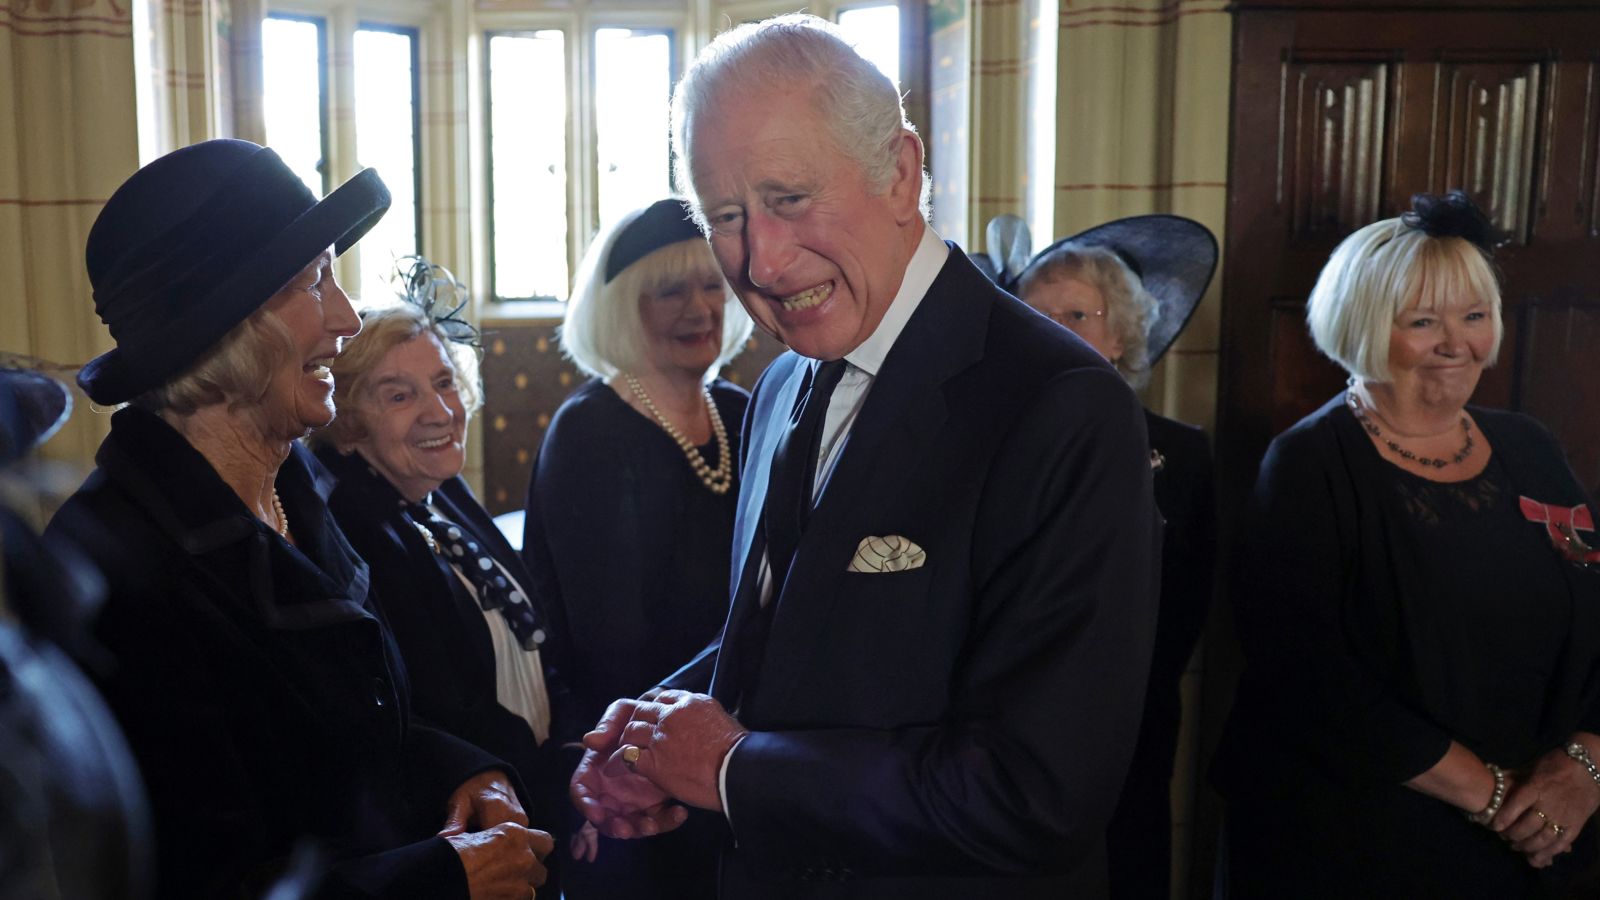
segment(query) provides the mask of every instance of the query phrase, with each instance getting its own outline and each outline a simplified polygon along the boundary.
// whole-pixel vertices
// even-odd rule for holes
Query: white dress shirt
[[[844,357],[847,365],[831,398],[825,417],[812,488],[812,505],[818,501],[847,444],[850,431],[864,404],[873,382],[895,342],[922,301],[947,260],[949,249],[931,227],[925,224],[922,236],[905,271],[900,287],[878,325],[867,339]],[[758,573],[759,601],[764,608],[771,600],[773,589],[770,564],[764,552]],[[724,757],[720,767],[718,788],[725,815],[732,821],[726,793],[726,780],[729,762],[738,746],[737,741]],[[809,360],[813,379],[820,362]]]

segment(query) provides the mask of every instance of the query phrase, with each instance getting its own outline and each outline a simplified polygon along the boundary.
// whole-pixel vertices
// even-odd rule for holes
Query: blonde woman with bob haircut
[[[573,650],[567,669],[578,722],[596,722],[614,698],[638,696],[714,641],[726,616],[741,423],[749,395],[715,375],[747,342],[753,324],[729,291],[704,237],[679,199],[668,198],[629,214],[597,236],[581,264],[560,337],[562,351],[592,380],[577,389],[553,416],[534,467],[526,507],[524,555],[538,592],[561,623],[560,644]],[[568,866],[563,885],[568,897],[695,898],[715,895],[716,821],[706,816],[648,842],[596,838],[591,826],[574,849],[584,860]]]
[[[1273,441],[1262,463],[1234,597],[1246,668],[1214,773],[1228,800],[1228,897],[1557,897],[1597,858],[1593,819],[1600,797],[1600,551],[1592,550],[1593,507],[1551,434],[1527,416],[1468,404],[1483,369],[1493,363],[1502,336],[1500,291],[1491,259],[1494,229],[1465,194],[1414,196],[1412,212],[1362,228],[1336,248],[1310,297],[1308,320],[1317,346],[1351,373],[1349,388]]]

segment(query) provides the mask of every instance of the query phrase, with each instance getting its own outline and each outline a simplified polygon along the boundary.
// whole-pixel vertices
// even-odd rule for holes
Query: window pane
[[[671,34],[602,27],[596,31],[596,101],[599,208],[601,222],[610,222],[624,212],[670,195],[669,111],[671,84]]]
[[[417,110],[412,64],[416,38],[414,33],[366,28],[356,30],[354,44],[354,70],[356,101],[357,159],[362,167],[375,167],[390,190],[393,203],[385,216],[360,242],[361,298],[364,304],[387,302],[394,294],[388,282],[396,258],[416,253],[419,248],[415,125]],[[454,268],[461,266],[459,261],[438,260],[439,264]]]
[[[566,127],[564,42],[561,31],[549,30],[532,33],[491,35],[488,44],[490,155],[490,200],[492,207],[492,289],[497,299],[566,298],[568,277],[566,169],[565,165]]]
[[[324,66],[322,20],[294,19],[272,16],[263,20],[264,112],[267,143],[319,198],[326,193],[323,169],[324,141],[323,128]]]
[[[838,14],[838,23],[847,40],[854,44],[858,53],[871,62],[898,87],[899,83],[899,12],[896,4],[845,9]]]

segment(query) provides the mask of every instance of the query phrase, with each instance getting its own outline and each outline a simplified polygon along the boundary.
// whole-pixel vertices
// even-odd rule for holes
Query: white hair
[[[1148,350],[1148,334],[1157,317],[1157,301],[1144,287],[1142,281],[1114,251],[1100,246],[1079,246],[1069,243],[1049,252],[1029,266],[1020,277],[1017,290],[1026,303],[1033,286],[1075,279],[1097,289],[1106,305],[1105,313],[1107,330],[1124,347],[1121,356],[1111,362],[1134,389],[1141,389],[1149,382],[1151,363]]]
[[[1415,300],[1417,308],[1430,311],[1484,302],[1489,305],[1494,337],[1488,364],[1496,359],[1503,335],[1501,293],[1489,258],[1471,242],[1459,237],[1433,237],[1394,218],[1373,223],[1349,235],[1333,252],[1313,288],[1307,305],[1307,321],[1316,346],[1353,376],[1371,383],[1389,383],[1393,378],[1388,366],[1391,331],[1398,315]]]
[[[730,91],[752,92],[771,88],[810,85],[815,110],[829,127],[838,150],[857,162],[868,185],[878,193],[887,190],[897,172],[899,139],[907,133],[918,139],[915,128],[906,118],[899,94],[891,80],[857,52],[832,22],[814,16],[796,13],[745,24],[720,34],[699,54],[673,92],[671,115],[675,173],[678,189],[687,195],[693,216],[702,229],[709,231],[692,179],[691,140],[695,118],[701,110],[716,111],[719,97]],[[930,179],[923,173],[920,203],[924,219],[929,215]]]
[[[656,293],[674,281],[715,279],[723,285],[725,300],[720,353],[705,375],[709,381],[743,349],[753,330],[753,322],[728,287],[707,242],[699,239],[681,240],[656,249],[627,266],[608,283],[605,279],[606,262],[622,232],[643,214],[647,207],[631,211],[603,228],[592,241],[579,266],[558,338],[563,353],[585,374],[607,380],[622,371],[636,370],[646,357],[646,342],[639,307],[639,297]]]

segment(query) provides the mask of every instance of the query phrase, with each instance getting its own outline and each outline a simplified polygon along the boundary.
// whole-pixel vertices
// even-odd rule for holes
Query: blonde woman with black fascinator
[[[1503,332],[1501,294],[1491,259],[1494,229],[1465,194],[1415,196],[1411,212],[1358,229],[1335,249],[1309,298],[1308,320],[1316,346],[1350,373],[1350,387],[1274,440],[1261,466],[1232,595],[1246,667],[1213,775],[1227,800],[1227,895],[1234,898],[1471,897],[1561,897],[1596,859],[1594,816],[1600,796],[1600,552],[1592,549],[1594,508],[1549,431],[1527,416],[1469,404],[1483,370],[1494,363]]]

